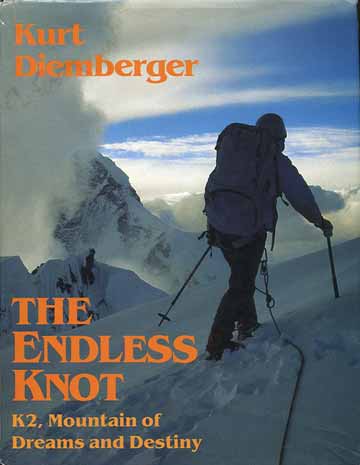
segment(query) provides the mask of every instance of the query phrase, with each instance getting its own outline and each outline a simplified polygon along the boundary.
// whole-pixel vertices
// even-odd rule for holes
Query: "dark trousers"
[[[251,327],[257,323],[257,316],[254,298],[255,288],[255,281],[265,246],[266,236],[266,232],[257,236],[254,240],[239,248],[232,247],[231,244],[221,249],[225,258],[229,265],[231,270],[231,274],[229,282],[229,288],[224,295],[219,305],[210,333],[207,348],[208,352],[215,352],[223,349],[227,342],[231,340],[236,320],[245,329]]]

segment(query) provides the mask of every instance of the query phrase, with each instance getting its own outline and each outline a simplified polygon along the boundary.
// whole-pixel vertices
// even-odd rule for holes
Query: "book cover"
[[[334,465],[359,463],[360,319],[359,310],[359,59],[358,8],[355,1],[333,0],[174,1],[152,0],[54,2],[5,0],[0,3],[0,303],[1,465],[273,465]]]

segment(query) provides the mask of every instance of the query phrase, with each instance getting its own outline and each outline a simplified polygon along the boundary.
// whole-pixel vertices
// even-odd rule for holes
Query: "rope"
[[[305,356],[301,348],[286,337],[285,342],[296,350],[299,356],[300,364],[298,371],[288,412],[286,424],[282,438],[278,460],[278,465],[283,465],[285,453],[294,410],[299,390],[301,380],[305,364]],[[266,247],[265,250],[265,257],[261,262],[260,273],[264,278],[265,291],[258,288],[255,289],[266,296],[266,305],[269,311],[270,315],[279,337],[282,337],[282,332],[273,314],[272,310],[275,305],[275,300],[271,295],[269,291],[269,276],[267,262],[268,264],[268,257]]]

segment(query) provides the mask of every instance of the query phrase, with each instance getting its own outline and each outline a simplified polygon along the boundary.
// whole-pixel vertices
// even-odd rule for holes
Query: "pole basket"
[[[159,325],[160,327],[163,322],[163,321],[167,320],[166,321],[170,322],[171,320],[167,315],[162,313],[158,313],[158,316],[161,317],[161,322],[160,320]]]

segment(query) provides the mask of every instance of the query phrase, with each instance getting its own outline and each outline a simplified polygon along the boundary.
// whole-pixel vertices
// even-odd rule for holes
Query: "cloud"
[[[150,209],[150,211],[171,224],[174,224],[176,227],[185,231],[199,233],[206,229],[206,216],[202,213],[204,208],[204,197],[202,193],[197,194],[187,195],[184,194],[179,196],[177,202],[169,202],[167,198],[165,200],[161,199],[155,199],[149,202],[145,202],[145,206]]]
[[[56,247],[52,235],[57,210],[54,204],[63,203],[71,210],[81,200],[78,187],[79,179],[74,178],[73,153],[82,148],[84,157],[87,151],[94,150],[100,142],[104,118],[96,108],[84,102],[80,81],[76,79],[26,78],[14,77],[14,60],[16,54],[34,55],[44,51],[43,47],[14,47],[14,6],[6,3],[1,9],[1,18],[5,24],[2,28],[2,51],[0,103],[3,116],[1,120],[1,175],[0,191],[2,220],[0,255],[20,255],[29,268],[59,251]],[[74,58],[85,54],[111,50],[111,39],[117,36],[109,28],[109,11],[105,6],[65,4],[16,3],[16,22],[41,24],[44,28],[56,25],[70,27],[75,21],[92,31],[85,46],[78,49],[71,47],[54,47],[52,51],[59,59]]]
[[[319,186],[312,186],[312,191],[323,214],[334,212],[343,209],[345,206],[345,200],[342,195],[337,192],[324,190]]]
[[[324,237],[320,231],[301,217],[293,208],[284,206],[279,200],[278,204],[279,218],[276,234],[276,246],[272,256],[272,260],[278,261],[310,253],[324,247]],[[334,243],[352,239],[359,236],[360,204],[360,188],[358,187],[341,193],[322,189],[318,186],[312,186],[312,190],[322,212],[334,224]],[[204,198],[202,194],[185,195],[176,203],[170,203],[158,199],[145,203],[145,206],[164,221],[186,231],[198,233],[206,229],[206,218],[202,212],[204,205]]]
[[[237,58],[235,67],[232,48],[226,46],[225,41],[231,38],[295,23],[305,22],[328,15],[334,15],[349,8],[343,1],[299,2],[282,2],[279,9],[278,2],[271,0],[253,2],[243,1],[221,3],[221,9],[218,2],[172,2],[172,8],[163,0],[126,2],[117,7],[113,3],[113,28],[121,28],[121,40],[108,58],[114,60],[121,58],[159,59],[164,58],[198,59],[200,62],[193,77],[181,78],[172,78],[161,84],[147,84],[143,77],[122,78],[115,76],[106,77],[106,86],[98,79],[84,79],[83,86],[86,100],[104,113],[109,122],[120,121],[218,106],[314,98],[334,98],[354,95],[354,91],[331,85],[317,82],[307,86],[253,87],[253,79],[260,74],[272,73],[273,70],[257,68],[249,69],[247,65],[238,63],[243,51],[240,39],[236,50]],[[230,82],[236,77],[236,86]]]
[[[286,153],[294,162],[311,184],[317,184],[327,188],[339,190],[356,186],[360,183],[360,153],[359,149],[360,145],[360,131],[355,129],[321,128],[297,128],[289,129],[289,133],[286,146]]]
[[[339,151],[352,150],[359,147],[360,143],[360,131],[355,129],[330,128],[322,127],[314,127],[310,128],[290,128],[288,131],[288,136],[286,145],[287,151],[290,154],[302,155],[307,156],[329,155],[331,154],[338,155]]]
[[[172,223],[175,223],[181,229],[192,232],[202,232],[206,227],[206,217],[202,214],[204,207],[204,197],[203,193],[194,194],[182,193],[175,197],[166,198],[160,199],[155,199],[144,203],[153,213],[164,217],[171,218]],[[355,197],[353,192],[351,196],[332,191],[325,190],[318,186],[312,186],[311,189],[323,214],[333,214],[343,210],[350,197]],[[278,207],[281,213],[281,223],[286,224],[290,222],[289,228],[294,227],[294,219],[297,225],[304,223],[300,216],[291,208],[285,208],[279,200]],[[300,227],[300,231],[304,228]],[[292,236],[294,238],[295,232]]]
[[[144,84],[136,78],[126,85],[128,97],[125,103],[121,98],[114,101],[113,95],[120,95],[124,87],[120,85],[118,77],[109,77],[107,86],[102,86],[94,81],[87,81],[85,88],[86,97],[88,102],[98,107],[106,116],[109,122],[119,122],[137,118],[154,116],[228,105],[243,104],[254,104],[306,99],[323,98],[350,97],[359,95],[356,91],[339,88],[328,89],[325,85],[307,86],[293,86],[258,88],[245,88],[250,84],[244,84],[245,90],[231,90],[223,91],[215,90],[213,85],[208,85],[201,72],[193,77],[187,78],[175,85],[169,80],[150,91],[144,88]],[[208,71],[213,74],[218,72],[215,68]],[[194,54],[195,58],[200,54]]]
[[[203,133],[171,138],[163,136],[141,139],[129,139],[101,146],[104,154],[110,156],[116,164],[128,174],[132,183],[142,198],[147,199],[185,192],[202,192],[208,177],[215,164],[215,152],[214,148],[217,137],[217,133]],[[286,152],[311,185],[320,185],[325,188],[339,190],[358,185],[360,180],[359,147],[360,132],[356,129],[349,129],[311,127],[307,128],[289,128]]]
[[[129,139],[123,142],[119,142],[110,144],[104,144],[99,147],[105,154],[114,157],[119,156],[130,155],[134,153],[141,154],[146,157],[156,158],[161,157],[172,158],[170,157],[190,156],[209,155],[214,149],[217,135],[213,133],[195,135],[173,138],[168,138],[164,136],[155,137],[147,139]]]
[[[149,138],[132,138],[109,144],[101,144],[100,149],[107,155],[115,158],[118,156],[122,158],[126,156],[130,158],[137,154],[147,158],[156,158],[160,157],[170,159],[178,157],[213,157],[214,153],[214,148],[217,138],[217,133],[205,133],[203,134],[195,134],[179,137],[173,137],[157,136]],[[332,154],[335,158],[341,156],[343,160],[345,152],[347,160],[356,158],[358,148],[360,144],[360,131],[353,129],[344,129],[320,127],[303,128],[292,128],[288,129],[288,136],[286,146],[286,151],[290,156],[303,157],[309,156],[313,157],[318,156],[328,157]]]
[[[293,161],[305,178],[312,184],[320,185],[326,188],[338,190],[347,189],[358,185],[360,178],[359,149],[355,148],[349,149],[341,149],[337,154],[331,153],[324,153],[314,158],[310,157],[295,156],[291,157]]]
[[[279,204],[279,222],[277,230],[277,241],[276,250],[274,256],[275,260],[282,260],[291,257],[300,256],[325,247],[324,238],[320,231],[302,219],[296,212]],[[326,191],[320,192],[313,188],[314,195],[320,206],[323,214],[334,224],[334,233],[333,242],[336,243],[359,237],[359,223],[360,215],[359,188],[355,188],[341,193]]]
[[[203,190],[208,176],[213,168],[214,163],[212,160],[202,158],[189,160],[191,162],[181,159],[165,162],[161,159],[144,159],[134,160],[126,158],[122,159],[117,158],[112,160],[124,171],[128,174],[131,183],[140,195],[142,199],[151,199],[157,197],[163,197],[169,194],[174,194],[186,192],[198,192]]]

